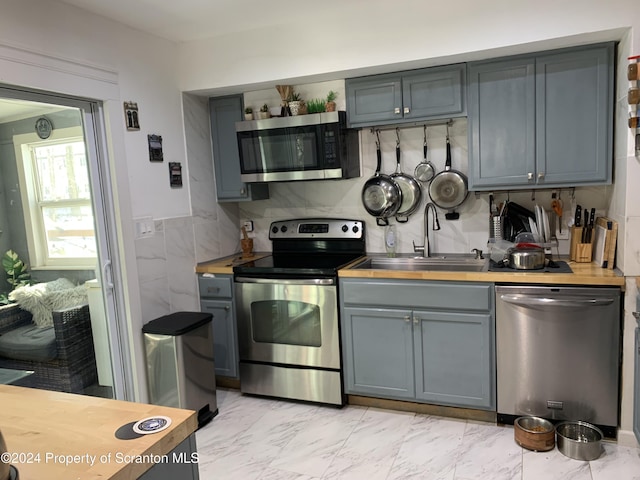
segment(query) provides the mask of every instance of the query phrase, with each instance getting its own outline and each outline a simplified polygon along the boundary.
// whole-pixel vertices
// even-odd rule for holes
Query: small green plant
[[[252,108],[250,107],[246,107],[244,111],[245,114],[252,114],[253,112]]]
[[[330,90],[327,96],[326,102],[334,102],[337,96],[337,92]]]
[[[269,112],[269,108],[267,104],[266,103],[260,108],[260,112]]]
[[[301,101],[301,97],[299,93],[293,91],[288,99],[289,102],[294,101]]]
[[[324,112],[326,111],[325,102],[324,100],[320,99],[313,99],[307,101],[307,110],[309,114],[314,113],[319,113]]]
[[[28,266],[19,257],[17,253],[12,250],[8,250],[2,258],[2,266],[5,271],[7,276],[6,281],[12,286],[11,291],[21,286],[28,285],[31,283],[31,276],[28,270]],[[10,301],[7,294],[4,293],[0,295],[0,304],[8,304]]]

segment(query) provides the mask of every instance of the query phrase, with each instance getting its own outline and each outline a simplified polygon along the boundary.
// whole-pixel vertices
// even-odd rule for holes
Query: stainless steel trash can
[[[197,410],[199,427],[207,423],[218,413],[217,409],[213,345],[212,314],[200,312],[177,312],[152,320],[143,326],[144,340],[147,368],[147,378],[150,403],[158,405]]]

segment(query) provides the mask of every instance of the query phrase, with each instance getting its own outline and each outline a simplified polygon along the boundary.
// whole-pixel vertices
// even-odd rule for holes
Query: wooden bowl
[[[552,450],[555,446],[555,432],[554,425],[547,420],[538,417],[529,416],[517,418],[514,423],[514,436],[516,443],[527,449],[540,452]]]

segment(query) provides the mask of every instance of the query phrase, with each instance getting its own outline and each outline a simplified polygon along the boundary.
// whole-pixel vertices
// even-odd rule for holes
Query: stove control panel
[[[269,235],[269,239],[298,239],[313,238],[342,239],[360,239],[364,238],[364,222],[357,220],[341,219],[313,218],[311,219],[300,219],[272,222]]]

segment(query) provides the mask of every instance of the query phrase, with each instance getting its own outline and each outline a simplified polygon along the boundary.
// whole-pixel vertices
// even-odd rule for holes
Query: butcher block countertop
[[[564,258],[560,258],[568,263],[574,273],[548,273],[532,271],[468,272],[444,271],[418,271],[396,270],[358,269],[351,268],[361,262],[356,262],[350,266],[339,270],[338,275],[344,278],[409,279],[416,280],[468,281],[479,282],[484,282],[530,284],[562,284],[585,285],[612,286],[624,287],[626,281],[621,271],[617,269],[608,269],[602,268],[593,263],[577,263]]]
[[[196,269],[196,273],[223,274],[233,274],[233,266],[240,265],[272,254],[269,252],[255,252],[253,257],[243,258],[241,253],[239,253],[210,261],[197,264]]]
[[[531,271],[477,272],[437,271],[382,270],[372,269],[355,269],[351,267],[361,262],[356,261],[338,271],[339,278],[363,278],[459,281],[507,283],[552,284],[592,285],[607,286],[618,286],[624,288],[625,282],[624,276],[620,270],[602,268],[593,263],[577,263],[564,258],[560,258],[568,263],[574,273],[548,273]],[[269,252],[254,253],[254,258],[244,259],[239,253],[234,255],[198,264],[196,268],[196,273],[222,274],[233,274],[233,267],[271,254]]]
[[[167,454],[193,433],[197,427],[197,415],[194,411],[22,387],[5,385],[0,385],[0,427],[6,443],[8,452],[21,461],[10,462],[18,469],[21,480],[43,480],[98,479],[129,480],[136,479],[154,465],[150,462],[136,463],[144,459]],[[122,425],[158,415],[170,417],[172,422],[166,430],[128,440],[120,440],[113,435]]]

